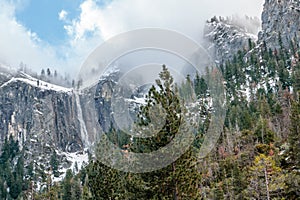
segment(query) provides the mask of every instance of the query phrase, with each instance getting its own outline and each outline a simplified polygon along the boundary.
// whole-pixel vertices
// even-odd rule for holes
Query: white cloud
[[[182,1],[166,0],[162,1],[158,0],[131,0],[113,1],[104,7],[97,6],[96,0],[86,0],[80,5],[81,13],[79,17],[72,20],[72,22],[65,27],[69,34],[75,39],[84,38],[86,33],[95,32],[104,39],[106,39],[121,32],[143,27],[158,27],[172,29],[184,33],[197,40],[201,40],[201,36],[205,20],[206,20],[215,15],[230,16],[234,14],[254,16],[259,16],[262,10],[262,6],[263,0],[209,0],[190,0]]]
[[[22,9],[22,5],[18,3],[17,5],[7,1],[1,1],[0,4],[0,46],[0,63],[2,63],[14,67],[18,67],[21,62],[25,63],[30,68],[39,73],[41,69],[49,67],[57,70],[62,73],[67,72],[71,74],[71,76],[75,76],[80,66],[84,59],[94,47],[102,41],[98,38],[86,40],[81,39],[76,42],[76,45],[70,41],[66,41],[65,45],[57,46],[52,46],[45,41],[41,40],[36,33],[27,28],[18,22],[15,16],[16,9]]]
[[[16,7],[12,4],[3,1],[0,5],[2,11],[0,14],[0,39],[0,61],[13,66],[18,66],[21,61],[26,63],[36,69],[39,69],[45,65],[45,60],[49,61],[49,65],[54,64],[56,59],[54,49],[49,46],[45,44],[38,38],[37,34],[27,29],[22,25],[16,21],[15,16],[15,11]]]
[[[66,18],[68,14],[68,12],[64,10],[61,10],[61,12],[59,12],[58,17],[59,15],[59,20],[63,20],[62,21],[66,20]]]
[[[76,19],[72,20],[73,21],[69,24],[64,26],[64,27],[69,35],[77,40],[83,38],[86,32],[96,32],[101,24],[101,18],[102,20],[101,12],[100,8],[97,5],[93,0],[85,0],[80,6],[81,12],[80,16]]]
[[[107,39],[119,33],[142,27],[158,27],[170,29],[181,32],[191,37],[197,41],[201,41],[204,21],[215,15],[232,15],[237,13],[241,15],[259,16],[262,9],[263,0],[188,0],[184,1],[164,0],[116,0],[101,6],[96,5],[97,0],[85,0],[80,6],[80,15],[73,19],[68,19],[68,12],[62,9],[57,18],[65,22],[64,27],[70,38],[61,46],[52,46],[39,39],[38,35],[28,29],[18,22],[15,17],[15,9],[22,9],[21,1],[19,0],[17,6],[5,1],[0,1],[0,62],[4,62],[17,67],[21,61],[32,67],[38,71],[42,68],[55,66],[60,67],[59,72],[64,70],[75,74],[79,69],[80,65],[92,50],[102,42]]]

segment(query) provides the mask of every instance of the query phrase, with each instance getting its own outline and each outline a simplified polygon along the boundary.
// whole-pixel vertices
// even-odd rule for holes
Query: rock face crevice
[[[0,150],[5,139],[11,137],[18,142],[20,149],[24,150],[25,167],[33,162],[37,170],[43,171],[46,169],[50,169],[51,165],[50,161],[55,152],[59,165],[60,174],[62,177],[66,169],[72,167],[76,160],[71,157],[77,154],[85,158],[79,162],[87,162],[88,157],[85,148],[89,146],[90,138],[87,133],[93,134],[97,131],[83,131],[85,123],[81,122],[91,118],[91,105],[86,98],[83,98],[72,89],[58,86],[35,79],[26,74],[3,75],[4,79],[1,79],[0,92]],[[94,127],[90,123],[88,128]]]
[[[30,149],[34,152],[39,152],[41,149],[35,146],[43,146],[47,145],[54,149],[65,152],[75,152],[82,151],[86,148],[92,148],[101,134],[110,131],[113,124],[113,120],[111,106],[111,100],[114,86],[118,78],[118,72],[113,72],[105,76],[100,78],[98,84],[86,90],[80,92],[70,88],[65,88],[41,81],[23,73],[12,75],[1,73],[0,98],[0,148],[3,141],[10,136],[19,141],[21,145],[29,145],[30,141],[35,141],[40,144],[33,145],[37,148]]]
[[[80,132],[80,127],[78,121],[76,104],[74,94],[69,92],[60,92],[52,90],[44,90],[38,87],[33,86],[25,82],[19,81],[15,81],[0,88],[1,97],[0,98],[0,137],[2,142],[9,135],[20,141],[27,141],[31,139],[37,139],[43,143],[52,144],[59,149],[64,151],[73,152],[81,150],[83,145],[81,141]]]
[[[21,147],[26,149],[25,157],[27,162],[38,159],[40,163],[49,162],[50,155],[55,151],[67,153],[84,151],[84,148],[92,148],[101,134],[109,132],[113,126],[113,129],[117,127],[113,114],[112,105],[112,100],[115,87],[120,76],[119,70],[113,70],[101,77],[96,85],[78,93],[72,89],[65,88],[44,82],[43,84],[38,80],[23,74],[21,77],[17,74],[9,73],[10,69],[4,71],[0,69],[0,149],[4,140],[11,135],[16,140],[18,140]],[[223,63],[228,60],[233,59],[233,55],[244,49],[248,50],[254,47],[249,41],[258,41],[258,45],[264,41],[269,48],[282,48],[289,47],[290,41],[300,37],[300,0],[266,0],[264,6],[261,21],[257,18],[245,17],[236,17],[220,18],[214,17],[206,22],[204,36],[207,42],[206,47],[217,63]],[[142,97],[137,94],[136,97]]]
[[[207,21],[204,32],[204,38],[206,42],[206,46],[207,48],[218,63],[223,63],[227,60],[231,60],[238,51],[242,49],[249,49],[249,40],[253,41],[257,41],[257,34],[259,30],[260,26],[260,20],[257,18],[246,17],[242,18],[242,17],[235,16],[233,17],[229,17],[225,18],[219,17],[214,17]]]
[[[227,60],[231,60],[236,53],[240,50],[246,49],[246,50],[250,49],[249,40],[256,41],[258,45],[265,43],[268,48],[274,49],[285,48],[290,49],[291,41],[295,44],[300,45],[300,41],[296,41],[300,38],[300,0],[266,0],[264,4],[263,11],[261,17],[261,21],[257,18],[247,17],[243,18],[239,17],[213,17],[212,19],[208,20],[205,26],[204,38],[207,43],[206,46],[218,63],[223,63]]]
[[[290,45],[290,41],[300,37],[300,0],[266,0],[264,4],[264,8],[261,16],[262,22],[262,30],[259,34],[259,41],[265,41],[268,47],[273,49],[276,48],[280,48],[280,40],[281,38],[283,48],[288,48]]]

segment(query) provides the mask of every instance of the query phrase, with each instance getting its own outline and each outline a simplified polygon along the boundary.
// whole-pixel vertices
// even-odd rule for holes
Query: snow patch
[[[146,105],[147,103],[145,98],[142,98],[134,97],[134,99],[125,99],[126,101],[139,104]]]
[[[51,176],[51,180],[52,178],[53,182],[58,182],[62,181],[65,176],[67,170],[70,169],[75,173],[78,173],[75,168],[76,162],[77,164],[77,170],[79,170],[87,165],[89,160],[88,153],[86,150],[85,151],[69,153],[65,152],[59,152],[56,154],[65,156],[70,163],[71,161],[71,166],[68,168],[63,168],[59,169],[59,172],[62,174],[58,177],[54,177],[53,173]]]
[[[0,86],[0,88],[6,87],[7,86],[12,83],[20,81],[21,82],[23,82],[35,87],[39,88],[43,90],[51,90],[59,92],[64,92],[69,93],[67,92],[71,92],[74,90],[71,88],[67,88],[53,84],[47,82],[34,78],[27,74],[23,73],[20,74],[25,78],[18,78],[14,77],[12,78],[8,81]]]

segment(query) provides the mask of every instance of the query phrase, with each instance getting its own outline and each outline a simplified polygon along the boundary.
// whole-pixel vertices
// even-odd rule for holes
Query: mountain
[[[300,22],[299,18],[300,10],[300,2],[297,0],[266,0],[264,4],[261,20],[255,17],[247,17],[249,16],[242,17],[238,16],[224,17],[214,17],[207,21],[204,30],[204,38],[206,42],[205,45],[208,50],[215,59],[217,63],[223,63],[227,60],[231,60],[235,54],[237,54],[239,50],[248,49],[252,49],[255,41],[260,46],[264,41],[267,47],[267,48],[276,49],[283,47],[289,50],[292,40],[296,43],[300,41],[296,41],[300,36]]]
[[[296,0],[266,0],[261,19],[250,17],[213,17],[207,21],[204,32],[205,45],[223,74],[228,110],[220,141],[211,155],[201,161],[201,166],[197,170],[201,176],[201,184],[197,185],[197,190],[201,188],[201,195],[208,199],[233,199],[237,197],[250,196],[254,199],[262,199],[282,197],[286,188],[291,198],[300,196],[298,182],[292,183],[283,173],[292,174],[296,181],[300,170],[296,162],[298,155],[291,151],[298,148],[290,141],[300,139],[293,130],[297,130],[297,92],[300,88],[299,50],[300,42],[300,2]],[[119,89],[116,85],[121,74],[118,69],[113,69],[103,75],[95,85],[81,90],[60,86],[3,65],[0,65],[0,150],[0,168],[0,199],[8,193],[17,197],[23,191],[29,191],[28,185],[22,189],[13,187],[13,183],[25,181],[37,184],[35,190],[43,194],[51,194],[50,188],[57,187],[51,181],[66,185],[69,169],[80,177],[79,191],[86,189],[86,194],[90,194],[93,187],[83,172],[94,168],[86,168],[93,153],[95,142],[103,133],[109,133],[117,140],[122,140],[118,134],[120,122],[116,122],[114,110],[123,108],[114,107],[114,92]],[[205,112],[201,113],[201,134],[205,132],[211,110],[208,88],[201,90],[206,87],[203,77],[192,80],[199,99],[191,104],[189,111],[194,110],[190,115],[199,115],[199,107],[205,107]],[[132,95],[122,100],[130,106],[129,115],[134,116],[138,111],[140,105],[145,105],[145,100],[150,84],[139,87],[131,86],[132,91],[121,91]],[[107,184],[113,183],[113,173],[122,177],[122,181],[129,177],[128,181],[135,181],[139,175],[123,174],[99,167],[95,161],[89,164],[97,170],[90,172],[90,180],[102,181]],[[184,96],[189,85],[182,84],[180,91]],[[263,166],[260,160],[266,160],[269,168]],[[264,186],[270,175],[270,188]],[[18,172],[19,164],[25,169]],[[74,178],[72,183],[78,184],[78,180]],[[138,186],[146,183],[139,180]],[[99,170],[103,173],[96,177]],[[127,124],[125,118],[121,123]],[[184,179],[183,185],[187,185]]]
[[[115,80],[119,72],[112,72],[101,77],[98,84],[81,92],[74,88],[68,88],[53,84],[31,76],[22,71],[13,70],[5,65],[1,66],[0,81],[0,150],[3,146],[6,138],[12,137],[18,144],[20,150],[24,150],[25,166],[29,166],[31,162],[36,163],[36,171],[51,168],[51,156],[55,155],[59,164],[58,169],[58,173],[54,180],[59,180],[64,176],[67,169],[74,169],[75,161],[79,167],[88,163],[88,154],[92,153],[94,142],[99,135],[110,130],[113,120],[111,116],[111,95]],[[99,123],[99,127],[94,125]],[[80,158],[78,161],[76,157]]]
[[[79,112],[79,104],[76,92],[72,89],[59,86],[34,78],[22,72],[12,74],[2,73],[3,78],[1,80],[0,91],[1,95],[0,100],[0,146],[2,147],[6,138],[11,136],[18,144],[21,150],[24,150],[25,166],[27,166],[32,162],[36,163],[36,171],[44,169],[50,168],[50,159],[54,152],[57,154],[57,158],[60,162],[59,168],[62,173],[65,169],[74,166],[75,159],[71,159],[72,155],[80,152],[85,158],[78,164],[81,165],[83,161],[88,162],[87,156],[87,152],[84,152],[85,145],[82,139],[81,126]]]
[[[265,41],[268,47],[275,48],[279,49],[281,45],[286,48],[289,48],[291,43],[290,42],[295,40],[295,39],[299,38],[300,32],[300,22],[299,18],[300,12],[300,2],[297,0],[266,0],[264,4],[264,8],[262,14],[261,21],[262,19],[262,30],[259,34],[259,42]]]
[[[242,49],[249,49],[249,43],[257,41],[257,34],[260,28],[260,21],[258,18],[244,17],[235,16],[229,17],[217,17],[215,16],[206,22],[204,30],[204,38],[206,42],[206,47],[211,54],[215,59],[217,63],[223,63],[227,60],[231,60],[238,51]]]

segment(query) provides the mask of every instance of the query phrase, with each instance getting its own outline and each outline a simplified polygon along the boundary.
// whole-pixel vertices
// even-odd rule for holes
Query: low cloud
[[[0,18],[1,23],[0,24],[0,62],[10,65],[14,66],[18,66],[22,61],[27,63],[35,69],[38,69],[45,66],[45,57],[49,63],[47,65],[52,65],[56,62],[55,49],[47,44],[40,40],[37,34],[31,31],[18,22],[15,17],[15,12],[16,6],[8,3],[2,2],[0,5],[1,9]]]
[[[234,14],[253,16],[260,16],[263,0],[225,0],[221,1],[217,0],[191,0],[176,2],[173,0],[166,0],[162,1],[158,0],[131,0],[113,1],[105,6],[98,6],[96,0],[86,0],[80,5],[81,12],[80,16],[72,20],[66,27],[71,37],[75,40],[82,38],[91,33],[100,35],[105,40],[119,33],[137,28],[150,27],[158,27],[171,29],[188,35],[197,41],[201,41],[202,35],[203,27],[206,20],[216,15],[230,16]]]
[[[158,0],[117,0],[109,1],[105,4],[100,5],[97,0],[84,0],[80,6],[80,15],[70,20],[67,10],[63,10],[58,13],[58,19],[64,21],[64,28],[69,36],[64,45],[56,46],[51,46],[46,41],[41,41],[37,35],[29,29],[18,22],[15,17],[16,5],[4,0],[0,4],[1,9],[0,18],[0,61],[16,67],[22,61],[37,71],[43,68],[52,66],[60,71],[70,72],[73,76],[79,69],[81,64],[91,51],[105,40],[117,34],[134,29],[148,27],[155,27],[171,29],[185,34],[190,37],[199,42],[201,41],[203,28],[205,21],[215,15],[229,16],[235,14],[261,17],[260,16],[262,9],[263,0],[209,0],[190,0],[182,1],[166,0],[162,1]]]

